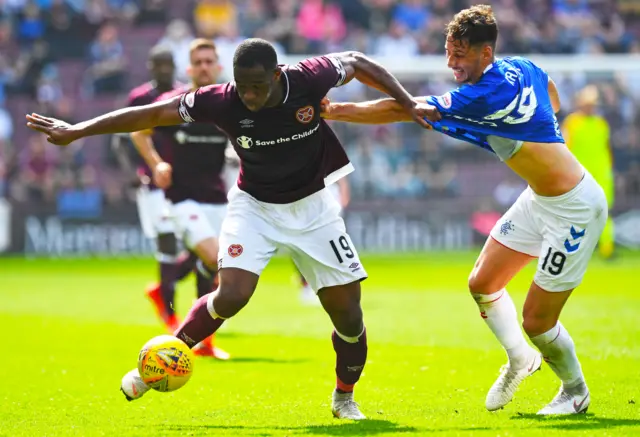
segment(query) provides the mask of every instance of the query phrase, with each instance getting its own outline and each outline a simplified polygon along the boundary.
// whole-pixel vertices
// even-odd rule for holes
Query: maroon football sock
[[[340,392],[352,392],[355,384],[359,379],[363,371],[367,356],[367,344],[366,329],[358,338],[356,342],[348,342],[343,339],[334,331],[332,335],[332,340],[336,356],[336,368],[337,384],[336,389]]]
[[[175,293],[175,286],[177,265],[173,263],[160,262],[160,289],[162,298],[168,315],[174,314],[173,304]]]
[[[182,340],[191,348],[214,333],[223,323],[224,319],[218,318],[214,319],[209,312],[207,308],[207,304],[208,294],[199,298],[192,307],[181,325],[174,333],[175,336]]]
[[[189,251],[187,252],[183,252],[179,257],[176,264],[177,267],[175,280],[176,282],[180,281],[186,277],[194,268],[198,259],[197,255],[194,253]]]
[[[199,298],[214,291],[214,285],[215,277],[217,276],[217,272],[208,272],[209,274],[205,276],[200,270],[196,270],[196,275],[197,295]]]

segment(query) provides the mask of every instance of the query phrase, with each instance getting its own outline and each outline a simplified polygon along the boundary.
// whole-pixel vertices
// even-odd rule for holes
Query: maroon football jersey
[[[320,117],[320,102],[331,88],[342,85],[346,77],[346,73],[340,61],[332,57],[323,56],[307,59],[296,65],[283,65],[281,79],[285,88],[285,97],[281,104],[255,112],[249,111],[241,101],[233,82],[205,87],[183,95],[179,107],[180,114],[185,122],[212,122],[226,133],[240,158],[241,164],[238,182],[239,188],[261,201],[269,203],[291,203],[313,194],[351,171],[352,167],[342,146],[331,129]]]
[[[185,123],[181,125],[158,127],[154,129],[154,138],[159,137],[166,148],[167,161],[172,164],[172,184],[165,192],[166,197],[174,203],[186,200],[193,200],[201,203],[220,204],[227,203],[227,191],[222,176],[225,160],[225,151],[228,141],[226,135],[212,123]],[[185,87],[162,95],[157,100],[169,99],[184,93]]]

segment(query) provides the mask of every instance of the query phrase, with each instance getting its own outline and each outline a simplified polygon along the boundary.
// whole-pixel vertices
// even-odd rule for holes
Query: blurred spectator
[[[412,32],[417,32],[425,28],[430,17],[429,11],[427,7],[426,0],[402,0],[394,10],[393,20],[402,24]]]
[[[417,55],[419,50],[417,42],[413,36],[409,34],[404,24],[398,21],[393,21],[390,26],[388,34],[382,35],[378,40],[376,46],[376,54],[381,56],[398,57],[405,57]]]
[[[119,39],[117,26],[110,24],[105,24],[100,30],[96,39],[92,45],[90,51],[90,59],[91,65],[87,73],[92,86],[93,92],[97,94],[110,93],[115,93],[123,91],[125,83],[125,71],[126,63],[124,58],[123,47]]]
[[[300,8],[297,19],[297,28],[298,34],[304,37],[307,41],[308,46],[307,53],[321,53],[325,41],[333,42],[342,40],[346,35],[346,24],[339,5],[335,1],[329,0],[304,0]]]
[[[37,93],[37,84],[43,70],[51,61],[47,43],[43,41],[36,41],[31,50],[23,50],[20,55],[16,63],[14,74],[14,80],[12,87],[16,92],[29,95],[35,98]]]
[[[240,27],[239,34],[255,36],[268,22],[269,17],[265,5],[264,0],[248,0],[247,4],[244,8],[240,10],[238,22]]]
[[[194,17],[195,25],[198,36],[203,37],[212,38],[220,34],[226,28],[230,26],[237,26],[237,11],[233,1],[229,0],[200,0],[197,5],[194,11]]]
[[[36,2],[29,2],[22,10],[18,17],[17,31],[19,40],[24,43],[30,44],[37,40],[41,39],[45,33],[46,26],[39,7]]]
[[[133,3],[141,3],[139,14],[137,16],[136,23],[142,25],[148,25],[166,22],[168,5],[166,0],[138,0]]]
[[[176,67],[176,75],[178,80],[186,83],[189,80],[187,72],[190,64],[189,53],[189,47],[191,42],[194,38],[188,23],[184,20],[176,19],[170,22],[163,37],[160,39],[159,44],[169,47],[172,53]]]
[[[81,16],[77,13],[63,0],[55,0],[52,5],[49,11],[47,32],[46,37],[50,45],[51,56],[55,59],[76,58],[81,58],[86,52],[86,42],[78,35],[78,28],[82,26],[81,20]]]
[[[58,70],[52,65],[48,65],[43,70],[37,85],[37,94],[36,98],[38,103],[42,104],[43,103],[54,104],[62,98],[62,90],[58,75]]]
[[[294,53],[297,45],[296,25],[297,9],[295,0],[281,0],[274,3],[275,15],[267,26],[266,31],[272,36],[272,40],[281,45],[287,53]]]
[[[6,145],[10,141],[14,131],[12,118],[10,114],[4,106],[0,102],[0,157],[2,156],[2,152],[5,148],[5,143]]]

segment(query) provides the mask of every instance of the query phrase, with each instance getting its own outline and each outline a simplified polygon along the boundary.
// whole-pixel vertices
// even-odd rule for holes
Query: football
[[[143,381],[150,387],[161,392],[167,392],[177,390],[186,384],[192,375],[194,358],[193,353],[185,343],[176,337],[169,335],[162,335],[149,340],[142,348],[139,355],[138,364],[139,373]]]

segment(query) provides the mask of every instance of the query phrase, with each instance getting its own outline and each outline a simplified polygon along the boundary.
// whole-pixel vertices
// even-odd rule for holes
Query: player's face
[[[215,50],[210,48],[202,48],[191,53],[190,66],[190,75],[195,86],[200,87],[210,85],[215,83],[220,71],[220,67],[218,63],[218,56]]]
[[[277,80],[280,74],[279,70],[274,71],[270,70],[265,70],[263,66],[255,66],[250,68],[238,67],[234,68],[234,78],[239,96],[244,105],[251,111],[256,112],[263,108],[266,104],[271,96],[277,85]]]
[[[492,59],[491,48],[488,46],[474,47],[469,45],[468,41],[454,40],[448,37],[445,46],[445,52],[447,59],[447,66],[452,69],[455,81],[458,83],[475,83],[482,75],[488,60]]]
[[[153,78],[158,84],[165,85],[172,84],[174,80],[175,68],[174,64],[173,59],[166,58],[168,59],[160,59],[156,60],[151,63],[151,70]]]

